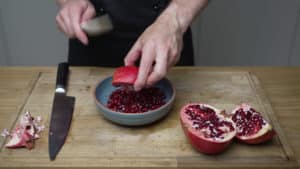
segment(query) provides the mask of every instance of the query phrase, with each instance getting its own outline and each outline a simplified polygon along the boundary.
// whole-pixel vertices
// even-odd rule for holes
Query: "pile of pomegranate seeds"
[[[214,110],[208,107],[206,107],[196,104],[198,105],[192,105],[188,106],[185,110],[186,111],[185,113],[189,116],[190,120],[192,120],[194,128],[202,132],[206,138],[224,139],[224,134],[225,136],[228,131],[234,131],[234,128],[231,122],[226,121],[219,118]]]
[[[255,110],[252,108],[246,109],[240,108],[233,116],[232,118],[233,120],[236,124],[238,132],[238,136],[250,136],[256,133],[260,130],[261,130],[264,125],[266,125],[266,122],[260,114],[260,113]]]
[[[138,92],[132,90],[128,88],[124,87],[116,90],[111,94],[108,101],[107,106],[110,109],[118,112],[129,113],[141,113],[156,109],[160,107],[165,104],[165,100],[166,96],[165,95],[160,89],[156,87],[146,88]]]

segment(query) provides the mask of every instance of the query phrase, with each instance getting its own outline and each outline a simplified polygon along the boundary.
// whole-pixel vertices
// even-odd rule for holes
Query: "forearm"
[[[171,17],[169,16],[174,17],[175,20],[178,24],[180,30],[183,34],[186,31],[191,24],[192,22],[199,13],[207,6],[208,0],[171,0],[170,4],[168,6],[163,12],[160,17],[165,17],[163,16]]]

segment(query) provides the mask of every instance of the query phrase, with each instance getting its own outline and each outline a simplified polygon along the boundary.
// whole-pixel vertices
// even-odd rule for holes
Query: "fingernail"
[[[84,39],[80,39],[81,43],[85,45],[88,45],[88,40]]]

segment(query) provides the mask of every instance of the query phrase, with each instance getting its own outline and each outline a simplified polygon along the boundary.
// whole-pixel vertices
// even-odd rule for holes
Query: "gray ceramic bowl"
[[[108,77],[102,81],[96,86],[94,94],[95,98],[96,105],[100,112],[101,113],[102,113],[105,118],[113,122],[123,125],[132,126],[136,126],[149,124],[154,122],[162,118],[166,115],[167,115],[174,101],[175,97],[175,91],[172,85],[169,80],[165,79],[162,80],[158,82],[154,87],[158,87],[165,93],[166,97],[165,102],[166,100],[166,104],[154,110],[148,111],[149,112],[137,113],[125,113],[117,112],[107,108],[107,102],[109,97],[111,93],[117,89],[119,89],[113,86],[112,85],[112,77]]]

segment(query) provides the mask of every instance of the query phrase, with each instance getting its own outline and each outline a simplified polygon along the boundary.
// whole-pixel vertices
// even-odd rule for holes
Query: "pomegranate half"
[[[180,120],[185,134],[194,148],[199,151],[208,154],[214,154],[223,152],[231,143],[236,134],[235,124],[232,121],[230,116],[223,111],[222,112],[216,108],[207,104],[197,103],[191,103],[186,105],[181,109],[180,116]]]
[[[260,112],[257,111],[249,105],[244,103],[235,108],[232,112],[232,120],[235,122],[237,131],[236,138],[245,143],[252,144],[257,144],[265,142],[272,139],[273,137],[276,133],[272,127],[263,117]]]
[[[138,67],[132,66],[123,66],[116,69],[113,75],[113,79],[112,83],[114,86],[129,85],[133,85],[137,77],[138,71]]]

